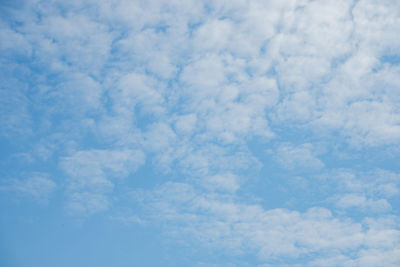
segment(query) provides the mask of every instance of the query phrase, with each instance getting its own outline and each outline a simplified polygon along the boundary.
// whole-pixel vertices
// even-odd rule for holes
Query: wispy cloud
[[[57,186],[55,182],[49,178],[44,174],[37,173],[28,178],[24,179],[12,179],[3,182],[0,186],[0,191],[10,194],[16,197],[23,197],[30,198],[40,203],[46,203],[54,192]]]
[[[106,150],[90,150],[88,151],[78,151],[68,157],[63,158],[61,162],[61,167],[67,174],[67,189],[69,193],[70,203],[67,204],[67,207],[71,213],[84,214],[90,214],[107,210],[110,205],[108,195],[114,188],[114,182],[109,178],[121,179],[136,171],[138,167],[144,163],[145,155],[139,150],[116,150],[112,151]]]

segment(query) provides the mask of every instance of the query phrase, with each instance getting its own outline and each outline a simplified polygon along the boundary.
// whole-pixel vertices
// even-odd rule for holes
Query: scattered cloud
[[[301,169],[320,169],[324,167],[324,163],[317,157],[317,152],[313,145],[309,143],[303,144],[296,146],[297,145],[287,144],[283,144],[278,147],[275,151],[268,151],[272,156],[276,162],[285,168],[293,170]]]
[[[25,197],[33,199],[40,203],[46,203],[54,192],[57,186],[55,182],[47,177],[48,176],[44,174],[37,173],[26,179],[12,179],[3,183],[0,187],[0,191],[6,192],[11,194],[16,197]]]
[[[216,249],[230,255],[252,255],[260,265],[360,266],[399,266],[398,198],[400,193],[400,177],[398,168],[400,137],[400,67],[398,63],[400,42],[400,5],[398,1],[348,0],[197,1],[193,0],[122,1],[46,1],[36,0],[17,5],[6,3],[0,12],[0,141],[5,147],[0,153],[3,160],[1,177],[27,177],[3,181],[0,190],[14,195],[30,197],[40,202],[49,201],[56,188],[64,197],[62,201],[69,215],[86,217],[98,213],[114,213],[120,206],[141,205],[142,214],[107,216],[114,222],[142,224],[165,224],[170,237],[200,244],[203,249]],[[20,175],[34,169],[48,174]],[[134,198],[126,201],[125,192],[133,192]],[[140,168],[146,178],[135,176]],[[289,194],[294,207],[287,208]],[[338,147],[347,158],[338,156]],[[58,175],[57,185],[50,177]],[[25,161],[12,155],[24,155]]]
[[[312,207],[304,212],[282,209],[275,209],[267,210],[257,204],[244,204],[234,198],[200,191],[188,184],[178,183],[165,183],[152,192],[146,193],[140,197],[147,200],[153,212],[150,216],[154,220],[164,224],[167,228],[170,238],[188,236],[195,245],[210,247],[229,254],[239,255],[243,253],[250,253],[257,256],[260,262],[271,263],[284,257],[296,261],[307,255],[312,254],[316,255],[317,259],[311,260],[310,265],[330,259],[333,264],[338,264],[343,260],[353,264],[366,261],[366,251],[375,251],[376,255],[393,254],[399,249],[399,239],[400,233],[391,219],[384,223],[372,219],[362,222],[356,222],[346,218],[336,217],[329,209],[318,207]],[[390,259],[389,263],[396,263],[399,259]]]
[[[110,205],[108,194],[112,192],[115,185],[113,180],[120,180],[133,173],[145,162],[145,156],[141,150],[89,150],[87,151],[78,151],[68,157],[63,158],[60,164],[67,175],[67,189],[69,193],[69,202],[66,206],[71,213],[84,214],[91,214],[107,210]]]
[[[338,200],[335,201],[335,204],[340,208],[348,209],[351,208],[358,208],[365,211],[366,210],[376,212],[383,212],[387,211],[391,209],[391,205],[388,203],[386,199],[380,199],[376,200],[372,199],[369,199],[362,195],[350,194],[345,194],[347,195],[340,196]]]

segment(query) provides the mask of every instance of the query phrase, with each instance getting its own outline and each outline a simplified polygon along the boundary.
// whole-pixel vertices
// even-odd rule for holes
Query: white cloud
[[[4,43],[5,50],[21,47],[21,51],[33,50],[43,68],[40,79],[43,90],[67,99],[74,91],[73,98],[89,109],[101,111],[102,99],[111,96],[114,110],[130,109],[132,105],[144,107],[142,111],[160,114],[178,102],[185,114],[195,113],[199,129],[205,129],[210,137],[226,143],[238,142],[246,137],[259,136],[269,138],[274,136],[265,110],[273,111],[271,115],[275,124],[305,124],[318,131],[338,131],[352,143],[372,145],[398,142],[398,112],[395,99],[382,97],[387,94],[396,95],[398,85],[394,84],[382,94],[371,81],[379,79],[386,83],[399,72],[392,65],[384,70],[379,60],[384,54],[397,54],[397,8],[388,8],[390,4],[366,0],[355,3],[347,1],[241,1],[217,3],[158,1],[150,3],[118,1],[59,3],[42,3],[41,8],[26,5],[24,23],[14,29],[5,27],[3,33],[18,44],[12,47]],[[52,75],[67,74],[65,82],[59,83],[53,90]],[[62,13],[63,9],[92,10],[87,15],[80,12]],[[247,92],[253,82],[258,84],[258,90]],[[132,109],[130,114],[118,114],[118,118],[134,115]],[[163,90],[169,85],[175,90],[167,93]],[[41,21],[35,21],[36,13],[41,14]],[[72,106],[72,99],[66,106]],[[279,105],[275,106],[280,95]]]
[[[3,53],[7,53],[3,55],[5,55],[10,54],[7,56],[18,54],[16,55],[30,56],[32,51],[31,49],[32,49],[31,45],[24,35],[20,33],[6,27],[2,27],[4,26],[3,24],[1,28],[0,26],[0,39],[3,40],[0,45],[0,51]]]
[[[161,105],[164,100],[162,93],[160,91],[162,88],[155,80],[143,74],[132,73],[124,76],[119,80],[118,85],[118,90],[110,92],[114,95],[115,106],[114,104],[115,109],[119,112],[128,112],[128,114],[133,114],[136,107],[140,109],[144,114],[151,113],[159,114],[163,112]]]
[[[186,175],[194,175],[200,177],[222,172],[238,172],[248,170],[258,170],[262,165],[257,158],[252,155],[247,151],[234,151],[222,148],[215,145],[209,145],[188,151],[189,153],[184,155],[180,160],[180,167]]]
[[[201,179],[201,183],[206,189],[220,191],[224,191],[232,193],[236,192],[240,187],[240,179],[239,177],[235,175],[230,173],[225,173],[227,174],[219,174],[211,176],[207,176]]]
[[[198,131],[204,130],[206,136],[210,139],[216,139],[219,141],[227,143],[239,142],[243,137],[260,136],[264,138],[272,138],[273,134],[269,127],[265,114],[266,110],[272,108],[276,102],[279,94],[274,79],[265,77],[258,77],[252,78],[243,72],[246,67],[245,61],[241,59],[236,59],[229,55],[225,54],[223,55],[208,55],[204,57],[196,58],[184,68],[180,80],[184,89],[182,93],[183,105],[184,109],[196,113],[198,121]]]
[[[224,51],[229,47],[232,42],[232,34],[234,30],[234,26],[231,20],[219,20],[215,19],[213,20],[207,21],[203,24],[196,30],[193,42],[196,47],[196,51],[207,52],[217,52]]]
[[[32,119],[29,113],[29,100],[24,95],[22,91],[16,90],[15,91],[8,88],[2,89],[0,91],[0,122],[2,126],[0,130],[0,136],[4,137],[17,136],[28,136],[32,134]],[[3,86],[11,86],[7,85],[1,84]]]
[[[30,35],[31,41],[35,43],[35,50],[40,53],[40,60],[44,63],[51,63],[47,67],[51,70],[56,70],[60,67],[58,70],[69,70],[68,64],[80,72],[86,72],[96,76],[100,74],[99,72],[108,59],[112,40],[112,35],[108,30],[107,26],[98,22],[86,15],[69,12],[65,17],[61,15],[61,9],[53,8],[50,7],[51,11],[45,9],[41,12],[52,12],[52,14],[42,14],[44,15],[40,23],[33,21],[29,24],[25,25],[21,28]],[[30,10],[38,11],[34,8]]]
[[[78,213],[89,214],[107,210],[110,205],[109,200],[107,195],[112,192],[115,185],[113,179],[117,181],[136,171],[145,161],[145,156],[143,152],[139,150],[89,150],[87,151],[78,151],[68,157],[63,158],[60,164],[62,168],[67,174],[67,187],[69,198],[67,206],[71,213],[77,212]]]
[[[71,72],[64,74],[63,80],[56,86],[39,85],[42,96],[42,101],[53,101],[57,104],[57,108],[53,107],[47,107],[53,116],[58,113],[64,114],[67,113],[71,115],[80,116],[84,115],[87,112],[99,112],[102,108],[101,104],[102,90],[100,84],[88,75],[78,72]],[[70,108],[74,105],[74,110]]]
[[[128,225],[133,223],[136,224],[144,224],[145,222],[137,216],[133,215],[129,215],[131,216],[112,216],[111,219],[122,223]]]
[[[387,201],[386,199],[378,199],[376,200],[368,198],[362,195],[352,194],[346,194],[342,196],[341,196],[335,201],[335,205],[336,205],[340,208],[348,209],[351,208],[358,208],[365,211],[365,210],[369,211],[378,212],[386,212],[390,210],[391,210],[391,206]]]
[[[283,144],[278,147],[275,151],[269,151],[269,153],[273,154],[273,158],[281,165],[285,168],[295,170],[300,169],[298,170],[307,169],[320,169],[324,167],[324,163],[317,157],[318,152],[316,148],[312,144],[308,143],[299,145],[298,146],[294,145],[287,143],[289,144]]]
[[[22,180],[18,179],[13,179],[4,185],[0,187],[0,191],[9,192],[18,196],[22,196],[32,198],[40,203],[43,202],[47,202],[55,190],[56,188],[56,183],[43,174],[35,174],[30,177]]]
[[[347,214],[349,216],[355,212],[364,216],[379,216],[379,214],[385,214],[396,213],[395,209],[396,205],[396,200],[399,195],[400,179],[398,173],[378,169],[367,171],[357,171],[349,169],[340,169],[325,173],[316,179],[310,180],[317,191],[326,197],[326,203],[333,204],[332,208],[338,212]]]
[[[326,169],[315,137],[331,143],[344,141],[363,151],[364,147],[399,144],[400,139],[399,66],[382,58],[399,54],[399,3],[394,1],[361,0],[357,1],[336,0],[314,1],[303,0],[171,1],[32,1],[13,13],[12,24],[3,23],[0,32],[3,76],[0,117],[5,135],[34,133],[40,143],[34,145],[38,158],[48,162],[54,157],[66,175],[67,208],[71,214],[91,214],[106,211],[114,205],[112,197],[123,178],[133,174],[145,161],[145,152],[154,169],[170,174],[171,179],[181,179],[181,183],[166,183],[143,197],[154,212],[154,220],[167,221],[172,234],[186,234],[204,245],[231,249],[232,253],[250,252],[258,255],[260,262],[287,256],[292,259],[313,255],[324,257],[312,263],[318,265],[369,265],[380,261],[390,266],[398,263],[399,233],[394,225],[383,229],[346,218],[349,208],[384,217],[400,192],[398,174],[380,171],[370,172],[345,171],[324,180],[301,182],[304,190],[320,182],[335,180],[321,189],[333,185],[327,194],[334,211],[346,210],[339,218],[326,209],[314,207],[302,212],[282,209],[269,210],[240,198],[241,186],[252,173],[260,171],[263,160],[252,154],[248,145],[277,147],[271,157],[287,171],[320,172]],[[45,200],[55,187],[49,179],[40,177],[21,181],[17,180],[2,188]],[[286,136],[282,130],[299,131],[299,141]],[[133,216],[121,220],[127,222],[141,220]]]
[[[177,117],[176,119],[175,126],[176,131],[184,135],[190,135],[195,129],[197,118],[196,114],[192,113],[190,114],[182,115]]]
[[[384,143],[398,143],[398,120],[396,102],[398,89],[385,85],[391,83],[389,78],[385,78],[379,83],[374,82],[383,70],[379,59],[388,51],[395,51],[394,45],[397,41],[391,36],[396,36],[396,23],[398,19],[394,11],[385,4],[374,1],[359,1],[353,5],[350,1],[315,1],[306,4],[291,14],[290,19],[285,21],[282,27],[282,31],[274,37],[269,45],[271,56],[276,62],[275,68],[283,99],[273,117],[277,123],[282,121],[295,125],[299,123],[309,125],[318,132],[325,131],[339,131],[352,144],[359,145],[363,144],[375,146]],[[371,28],[375,28],[378,36],[369,33]],[[390,67],[390,72],[397,72],[396,68]],[[397,95],[393,98],[387,98],[388,95]],[[371,16],[377,19],[366,19]]]
[[[372,219],[359,223],[352,221],[348,218],[335,217],[330,211],[324,208],[314,207],[302,212],[279,209],[266,210],[256,204],[245,204],[224,195],[209,194],[183,183],[166,183],[153,191],[142,194],[141,200],[152,212],[150,216],[154,222],[164,223],[171,238],[180,238],[187,237],[190,243],[194,242],[193,247],[199,245],[218,250],[233,256],[243,253],[256,254],[260,262],[272,262],[283,257],[294,260],[303,256],[313,254],[315,262],[322,262],[326,260],[337,263],[343,261],[366,262],[365,252],[374,251],[377,259],[396,252],[400,245],[400,233],[393,223]],[[352,260],[348,259],[348,255],[355,255]],[[387,262],[397,262],[398,258]]]
[[[85,216],[100,212],[106,211],[110,206],[110,202],[107,196],[103,194],[99,193],[81,192],[76,192],[69,195],[69,200],[66,207],[70,215],[81,215],[79,216],[85,215]]]
[[[354,193],[359,195],[362,194],[375,198],[382,198],[389,199],[399,194],[400,178],[399,174],[394,172],[387,171],[378,169],[367,172],[354,172],[350,170],[339,170],[327,175],[331,175],[331,179],[335,181],[339,186],[341,191]]]
[[[68,174],[75,177],[80,176],[84,177],[91,176],[101,176],[106,173],[111,175],[113,177],[117,177],[122,178],[126,176],[131,172],[134,172],[138,167],[144,163],[144,159],[145,157],[142,151],[138,150],[90,150],[78,151],[69,157],[65,157],[61,163],[61,165]]]

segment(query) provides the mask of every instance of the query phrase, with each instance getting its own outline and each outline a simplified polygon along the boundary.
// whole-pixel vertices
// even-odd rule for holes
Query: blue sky
[[[389,0],[300,0],[168,1],[88,0],[58,1],[0,1],[0,210],[0,265],[10,267],[95,266],[100,267],[173,266],[400,266],[400,260],[400,24],[400,2]]]

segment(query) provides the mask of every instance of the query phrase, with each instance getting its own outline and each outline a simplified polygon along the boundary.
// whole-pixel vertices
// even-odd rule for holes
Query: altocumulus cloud
[[[63,214],[84,221],[95,216],[117,226],[121,222],[128,227],[147,227],[161,231],[165,244],[177,244],[190,251],[186,259],[194,266],[286,266],[400,266],[400,171],[397,163],[400,158],[400,2],[392,0],[319,0],[151,1],[102,0],[100,1],[35,1],[2,2],[0,25],[0,97],[1,143],[8,144],[2,153],[1,194],[50,202],[49,212],[61,210]]]

